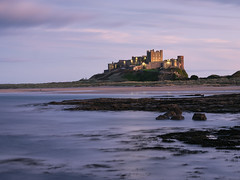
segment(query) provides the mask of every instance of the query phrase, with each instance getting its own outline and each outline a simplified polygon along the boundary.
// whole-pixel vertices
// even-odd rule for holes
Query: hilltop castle
[[[163,60],[163,50],[156,51],[152,50],[148,50],[147,53],[147,55],[139,56],[133,56],[132,59],[128,60],[120,60],[117,62],[113,62],[109,64],[108,65],[108,70],[105,70],[105,72],[110,72],[117,69],[128,69],[137,71],[143,69],[154,69],[161,68],[159,69],[178,68],[184,70],[184,56],[178,56],[177,59],[171,59]]]

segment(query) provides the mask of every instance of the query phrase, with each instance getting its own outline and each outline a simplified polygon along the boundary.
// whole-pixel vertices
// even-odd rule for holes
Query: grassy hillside
[[[141,71],[131,71],[125,74],[124,77],[126,79],[129,81],[158,81],[158,77],[159,73],[158,70],[145,70]]]

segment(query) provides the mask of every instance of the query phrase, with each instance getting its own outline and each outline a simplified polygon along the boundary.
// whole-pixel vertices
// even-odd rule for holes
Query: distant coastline
[[[48,92],[52,93],[56,93],[79,94],[126,94],[131,92],[132,93],[152,93],[152,94],[166,91],[171,92],[177,91],[181,93],[185,93],[189,91],[197,92],[204,91],[206,92],[204,94],[210,93],[209,94],[214,91],[216,95],[218,91],[219,93],[220,94],[227,93],[229,94],[234,92],[235,91],[240,91],[240,86],[216,86],[196,85],[192,86],[182,85],[175,85],[171,86],[151,87],[143,86],[139,87],[133,86],[132,87],[126,86],[109,86],[93,87],[89,87],[67,88],[30,88],[20,89],[22,88],[14,89],[0,89],[0,93],[48,93]]]
[[[187,79],[170,80],[152,81],[114,81],[100,80],[86,79],[82,79],[78,81],[66,82],[60,82],[38,83],[32,83],[12,84],[0,84],[0,90],[3,89],[31,89],[64,88],[69,88],[92,87],[103,87],[101,86],[112,87],[114,86],[119,87],[153,87],[176,86],[217,86],[215,87],[224,86],[240,86],[240,71],[238,71],[233,74],[228,76],[225,76],[211,75],[205,78],[199,78],[195,75],[194,75]]]
[[[11,84],[0,84],[0,89],[34,89],[53,88],[69,88],[90,87],[100,87],[105,86],[110,87],[114,86],[119,87],[136,87],[140,86],[153,87],[174,86],[240,86],[240,78],[231,78],[233,79],[225,78],[221,78],[217,79],[207,79],[189,80],[163,81],[126,81],[122,82],[100,81],[92,81],[86,80],[82,81],[64,82],[57,82],[43,83]]]

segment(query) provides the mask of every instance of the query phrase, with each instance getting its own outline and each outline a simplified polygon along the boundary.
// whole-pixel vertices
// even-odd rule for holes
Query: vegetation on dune
[[[145,70],[141,71],[133,71],[126,73],[123,77],[129,81],[158,81],[158,73],[159,75],[158,71],[154,70],[155,71],[148,70]]]
[[[85,80],[87,79],[82,79],[78,81],[66,82],[53,82],[49,83],[27,84],[0,84],[0,89],[6,89],[29,88],[34,88],[38,89],[45,88],[70,88],[85,87],[108,86],[160,86],[181,85],[185,85],[190,86],[194,85],[217,86],[237,85],[238,87],[240,84],[240,71],[239,71],[235,73],[231,76],[221,76],[218,78],[198,78],[198,80],[193,79],[192,77],[183,79],[162,80],[158,80],[156,76],[157,76],[157,71],[155,70],[144,70],[141,72],[143,72],[141,76],[137,77],[133,74],[129,73],[129,71],[124,71],[124,73],[118,73],[122,75],[122,76],[126,76],[126,80],[111,80],[113,79],[107,80],[101,80],[91,79]],[[103,75],[98,75],[96,76],[100,77]]]
[[[221,78],[221,76],[214,74],[209,76],[208,75],[207,79],[216,79]]]
[[[235,72],[231,77],[234,78],[239,78],[240,76],[240,71]]]
[[[176,68],[172,69],[179,74],[180,79],[187,79],[188,77],[188,75],[186,71],[182,69]]]
[[[170,69],[148,69],[136,71],[130,71],[126,73],[123,77],[123,78],[128,80],[129,81],[151,81],[168,80],[173,80],[188,79],[188,75],[185,70],[184,70],[177,68],[172,68]]]
[[[196,75],[192,75],[190,78],[190,80],[198,80],[200,78]]]

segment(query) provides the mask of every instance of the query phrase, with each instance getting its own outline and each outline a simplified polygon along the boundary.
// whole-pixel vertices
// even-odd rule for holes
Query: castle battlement
[[[172,59],[163,60],[163,50],[160,50],[154,51],[154,49],[150,50],[147,50],[147,55],[139,56],[131,56],[133,57],[129,60],[120,60],[117,62],[113,62],[109,64],[108,65],[108,72],[112,71],[116,69],[122,69],[120,68],[136,70],[147,69],[156,69],[161,68],[159,69],[175,68],[179,68],[184,70],[184,56],[177,56],[177,59],[172,58]]]

